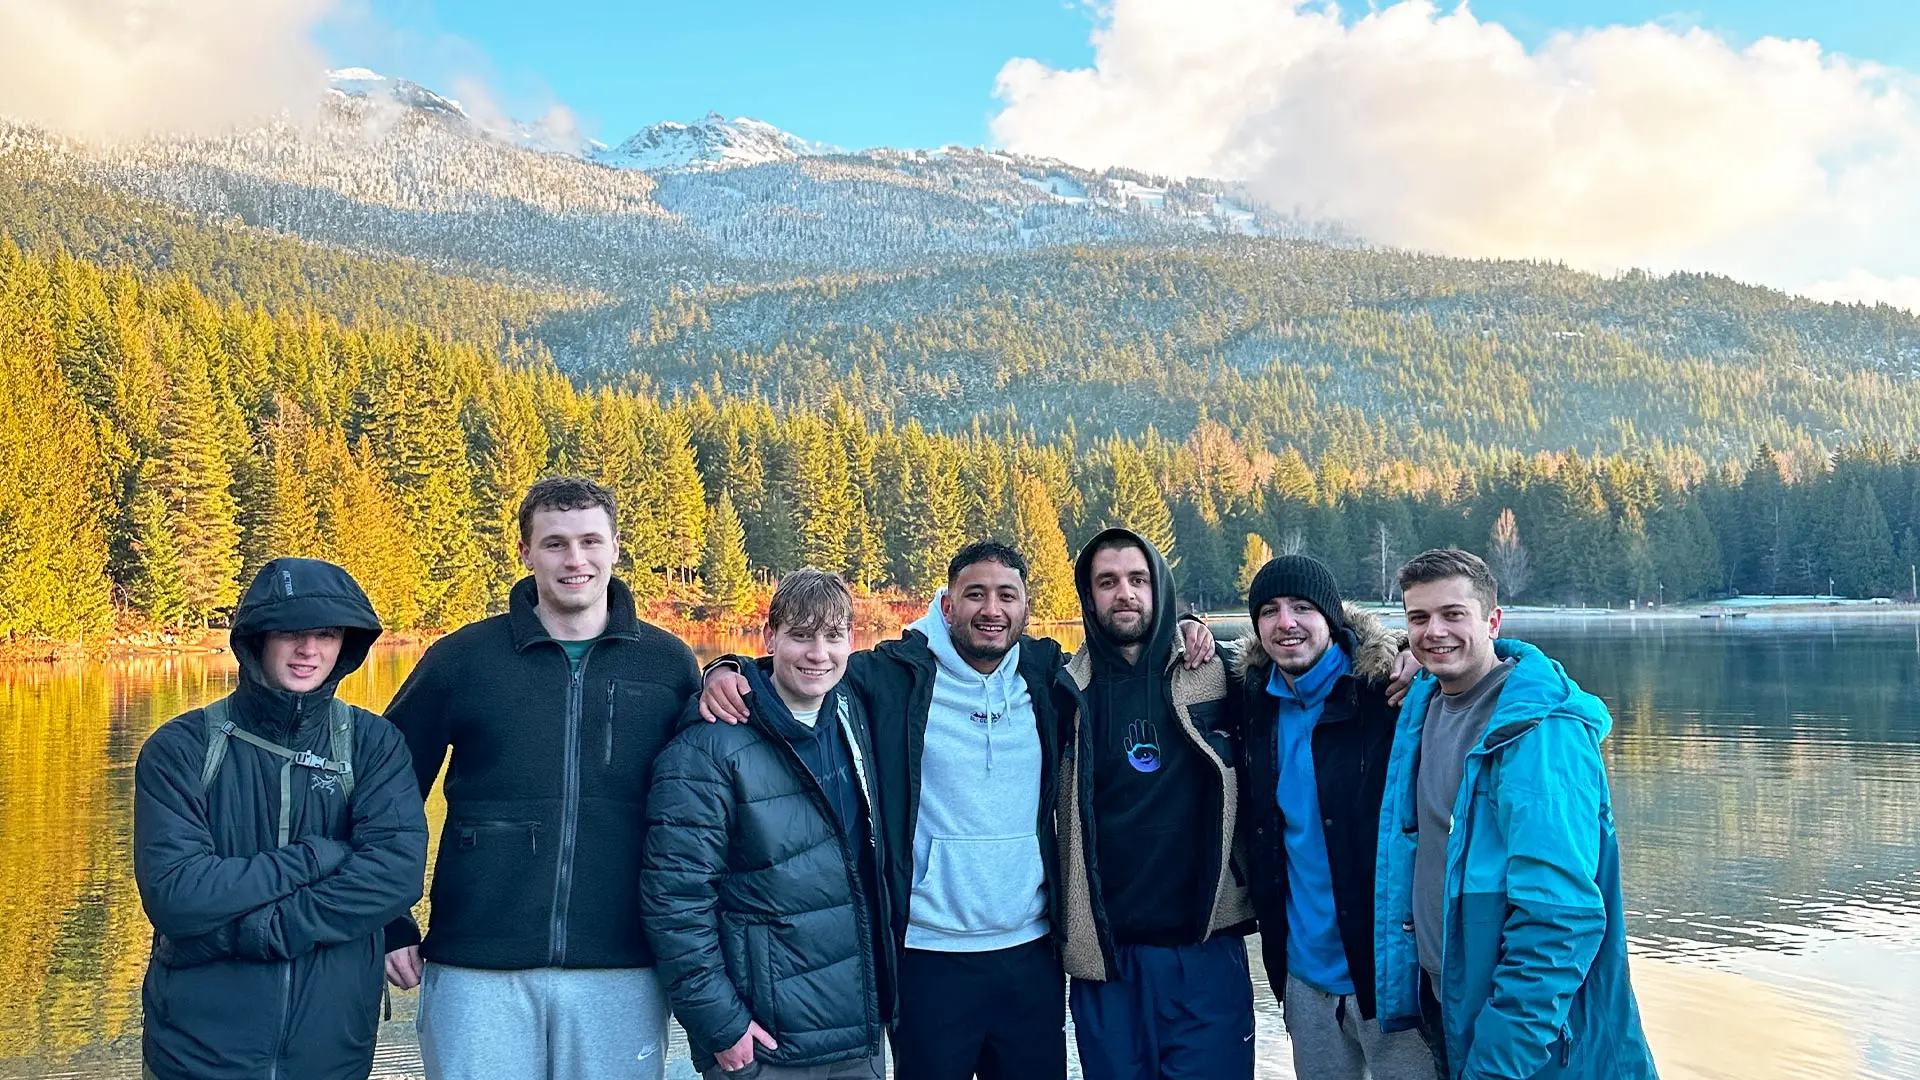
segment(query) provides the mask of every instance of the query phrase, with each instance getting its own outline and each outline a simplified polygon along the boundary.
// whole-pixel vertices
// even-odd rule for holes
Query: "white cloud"
[[[1920,276],[1882,277],[1856,268],[1842,278],[1818,283],[1801,290],[1808,297],[1825,302],[1878,304],[1884,303],[1920,314]]]
[[[331,6],[331,0],[0,0],[0,113],[83,136],[135,136],[154,131],[211,132],[286,109],[303,112],[318,105],[326,63],[309,34]]]
[[[1593,268],[1700,268],[1800,289],[1859,269],[1886,277],[1920,272],[1920,81],[1913,74],[1827,53],[1816,42],[1764,39],[1742,49],[1709,32],[1668,23],[1561,32],[1530,50],[1501,26],[1421,0],[1407,0],[1349,19],[1330,5],[1250,0],[1112,0],[1094,37],[1094,67],[1067,71],[1016,58],[1000,72],[994,136],[1009,148],[1093,165],[1122,164],[1168,173],[1243,179],[1273,204],[1343,221],[1379,242],[1465,255],[1553,258]]]

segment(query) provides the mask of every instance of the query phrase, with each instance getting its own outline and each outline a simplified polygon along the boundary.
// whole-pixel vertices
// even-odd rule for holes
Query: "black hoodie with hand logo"
[[[1121,945],[1183,946],[1204,941],[1216,886],[1216,852],[1200,838],[1218,830],[1217,776],[1174,717],[1169,670],[1176,634],[1175,594],[1170,567],[1150,542],[1126,530],[1110,529],[1093,538],[1076,561],[1076,578],[1094,676],[1086,691],[1092,771],[1092,832],[1101,893],[1114,943]],[[1132,544],[1145,554],[1152,580],[1148,634],[1138,660],[1130,663],[1096,618],[1091,577],[1094,554],[1112,543]]]

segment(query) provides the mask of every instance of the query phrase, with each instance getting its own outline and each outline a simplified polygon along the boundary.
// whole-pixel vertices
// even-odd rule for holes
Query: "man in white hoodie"
[[[879,838],[886,850],[885,896],[901,948],[891,1036],[898,1080],[1048,1080],[1066,1075],[1064,977],[1051,932],[1061,924],[1053,815],[1060,746],[1051,688],[1066,660],[1057,642],[1024,636],[1028,615],[1027,564],[1018,551],[993,541],[966,545],[950,562],[948,585],[903,637],[850,657],[845,680],[871,716],[879,794]],[[701,710],[710,719],[739,719],[745,714],[739,677],[715,673],[709,679]],[[1189,653],[1202,662],[1213,653],[1211,634],[1199,623],[1182,623]]]

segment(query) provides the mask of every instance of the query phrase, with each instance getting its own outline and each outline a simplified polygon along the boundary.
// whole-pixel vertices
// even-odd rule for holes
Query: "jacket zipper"
[[[562,814],[554,897],[550,928],[550,965],[564,967],[574,854],[576,842],[579,794],[580,723],[583,710],[584,676],[593,649],[590,645],[570,677],[565,714],[566,723],[563,774]]]
[[[846,827],[839,819],[819,780],[787,740],[776,736],[768,736],[768,741],[779,747],[789,764],[803,780],[811,799],[833,829],[843,852],[850,852]],[[848,743],[849,755],[855,765],[856,785],[860,790],[862,804],[869,809],[868,844],[876,846],[878,829],[874,827],[870,798],[865,788],[864,771],[858,766],[863,757],[850,726],[837,720]],[[870,913],[866,925],[861,927],[864,953],[870,961],[863,965],[863,984],[867,1001],[877,1001],[877,990],[874,984],[874,970],[881,958],[872,955],[872,919],[878,913]],[[856,925],[862,907],[855,856],[844,860],[850,896],[856,915]],[[880,861],[876,853],[874,863],[876,879],[880,876]],[[876,905],[883,890],[876,888]]]
[[[281,1060],[285,1055],[289,1032],[288,1028],[291,1015],[292,989],[291,984],[293,961],[290,959],[281,963],[282,973],[282,995],[279,1033],[274,1056],[270,1064],[268,1076],[269,1080],[277,1080]],[[285,738],[289,742],[298,731],[302,718],[304,697],[295,700],[291,725]],[[291,807],[283,804],[280,811],[282,820],[288,824],[289,843],[291,838]]]
[[[603,764],[610,767],[613,763],[614,724],[616,711],[616,694],[614,681],[609,680],[607,688],[606,701],[607,706],[606,713]]]
[[[887,902],[881,858],[878,849],[878,828],[876,808],[869,788],[865,758],[848,717],[849,711],[845,697],[837,699],[838,721],[847,744],[862,804],[868,818],[867,841],[874,874],[874,898],[863,935],[866,948],[871,951],[874,938],[874,923],[880,920],[880,907]],[[866,982],[867,1000],[876,1005],[868,1020],[875,1026],[879,1026],[877,974],[884,959],[882,955],[873,954],[863,973]],[[849,884],[858,913],[861,899],[856,866],[850,861],[848,866]]]

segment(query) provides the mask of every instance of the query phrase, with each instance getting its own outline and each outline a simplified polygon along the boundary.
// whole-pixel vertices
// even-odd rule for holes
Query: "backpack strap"
[[[355,788],[355,776],[351,764],[354,747],[354,714],[353,707],[336,696],[331,700],[330,733],[330,751],[333,759],[325,764],[329,766],[336,766],[343,792],[350,803]]]
[[[205,705],[203,711],[205,734],[205,748],[201,786],[203,793],[210,788],[213,780],[226,756],[228,746],[227,731],[230,727],[230,697],[223,697]]]
[[[306,751],[296,751],[265,739],[232,723],[229,698],[224,697],[203,708],[206,725],[206,754],[203,764],[202,789],[207,791],[225,758],[230,738],[238,738],[285,760],[280,771],[280,810],[278,826],[278,844],[283,847],[289,844],[292,806],[291,770],[295,765],[337,775],[348,798],[353,794],[353,776],[350,762],[353,740],[353,708],[335,697],[331,703],[329,722],[330,750],[336,757],[324,758]]]

